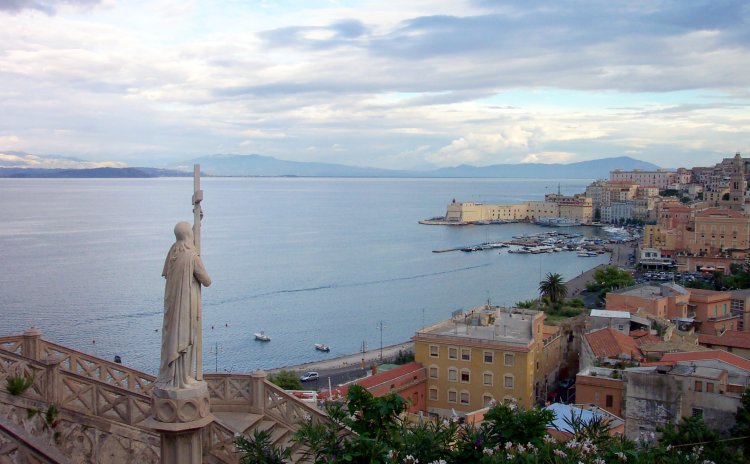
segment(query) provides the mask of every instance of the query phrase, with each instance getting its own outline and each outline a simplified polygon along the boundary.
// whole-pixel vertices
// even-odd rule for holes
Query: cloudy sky
[[[467,164],[482,165],[512,162],[566,162],[625,155],[670,167],[711,164],[740,150],[750,157],[750,3],[739,0],[515,1],[463,0],[296,1],[58,0],[0,0],[0,150],[71,156],[96,162],[114,160],[133,165],[159,165],[215,153],[260,154],[289,160],[329,162],[386,168],[411,169]]]

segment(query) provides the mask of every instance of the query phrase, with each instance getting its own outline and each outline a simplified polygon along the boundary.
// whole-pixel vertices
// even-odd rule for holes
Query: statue
[[[210,286],[211,280],[205,269],[194,241],[192,226],[187,222],[179,222],[174,229],[176,240],[170,249],[166,258],[162,275],[166,278],[164,301],[164,318],[162,334],[161,363],[158,378],[156,383],[160,388],[171,389],[189,388],[197,384],[195,372],[201,372],[199,367],[194,372],[193,365],[196,348],[196,343],[200,344],[200,334],[201,286]]]

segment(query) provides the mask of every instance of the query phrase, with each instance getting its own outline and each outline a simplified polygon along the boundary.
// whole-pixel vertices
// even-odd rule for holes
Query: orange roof
[[[592,351],[596,357],[603,357],[616,358],[623,354],[627,355],[634,359],[639,360],[644,358],[635,341],[626,335],[612,328],[604,328],[587,334],[586,333],[585,337]]]
[[[398,367],[357,381],[356,383],[365,388],[368,389],[372,387],[395,379],[413,372],[416,372],[424,368],[420,362],[411,362]]]
[[[712,350],[708,351],[688,352],[672,353],[668,353],[663,356],[661,360],[664,361],[674,361],[672,362],[682,361],[709,360],[714,359],[722,361],[726,363],[750,372],[750,360],[738,356],[722,350]]]
[[[655,335],[649,334],[642,336],[635,339],[636,344],[640,347],[641,346],[654,343],[659,343],[663,342],[662,338]]]
[[[750,349],[750,332],[731,331],[727,331],[722,335],[699,334],[698,339],[700,344],[707,344]]]
[[[748,217],[742,212],[733,210],[717,208],[709,208],[695,213],[695,217],[699,218],[715,216],[721,216],[735,218],[744,218]]]

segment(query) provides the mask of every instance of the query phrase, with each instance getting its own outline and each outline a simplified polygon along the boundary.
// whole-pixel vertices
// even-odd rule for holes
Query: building
[[[750,371],[743,371],[741,375],[735,374],[736,368],[727,369],[712,360],[702,362],[690,356],[682,356],[690,353],[674,353],[671,358],[676,361],[665,365],[632,368],[626,369],[624,376],[626,380],[624,408],[624,416],[626,423],[625,433],[627,437],[634,440],[646,434],[658,434],[658,428],[670,423],[678,423],[681,418],[693,416],[701,417],[708,427],[719,432],[727,432],[734,423],[734,414],[740,403],[740,397],[748,381]]]
[[[589,404],[594,405],[611,413],[619,417],[623,417],[623,403],[625,392],[625,384],[623,378],[623,370],[601,367],[589,366],[578,373],[576,377],[576,402],[583,404]]]
[[[353,383],[363,387],[374,396],[379,397],[392,393],[397,394],[406,400],[407,412],[416,413],[426,410],[426,391],[425,386],[426,372],[421,363],[411,362],[358,380]],[[346,397],[348,390],[348,385],[342,385],[329,392],[324,392],[318,396],[318,400],[324,400],[330,397],[333,392],[333,399]]]
[[[634,339],[617,330],[607,327],[585,334],[582,340],[581,358],[580,367],[585,368],[597,365],[615,365],[619,363],[637,363],[643,361],[645,358]]]
[[[590,224],[593,219],[593,208],[591,199],[581,196],[570,197],[556,195],[553,201],[529,201],[518,204],[503,205],[497,204],[488,204],[469,202],[458,202],[454,201],[448,205],[445,217],[446,221],[458,224],[499,221],[534,221],[539,219],[552,217],[569,219],[584,224]]]
[[[626,335],[629,335],[630,329],[631,313],[627,311],[622,311],[604,310],[592,309],[589,316],[589,320],[592,330],[596,330],[608,327],[619,331]]]
[[[610,172],[610,180],[614,182],[623,181],[628,181],[642,186],[651,187],[655,187],[661,190],[665,190],[667,186],[675,181],[675,173],[664,169],[659,169],[655,171],[649,171],[638,169],[628,171],[618,169]]]
[[[456,312],[452,318],[417,332],[413,338],[415,346],[415,360],[425,366],[427,374],[427,409],[429,413],[445,416],[451,415],[453,410],[464,413],[478,410],[488,405],[492,400],[514,402],[528,409],[535,404],[535,381],[546,377],[542,369],[544,343],[543,312],[485,305],[474,309],[467,313]]]
[[[740,321],[739,319],[737,330],[744,331],[750,331],[750,289],[746,289],[742,290],[735,290],[731,291],[731,313],[736,316],[740,316]]]
[[[728,249],[735,249],[746,250],[750,245],[749,241],[750,235],[750,217],[739,211],[724,209],[710,208],[694,213],[693,233],[686,236],[686,247],[691,254],[698,255],[716,255]]]
[[[742,332],[729,330],[719,335],[707,334],[698,334],[699,343],[706,348],[723,350],[734,354],[746,359],[750,359],[750,332]]]
[[[733,315],[731,311],[731,292],[725,292],[700,289],[690,289],[689,305],[696,321],[700,323],[699,330],[700,334],[705,334],[716,335],[728,330],[737,330],[741,320],[740,316]]]
[[[609,310],[621,310],[636,313],[639,309],[663,319],[688,318],[688,308],[690,297],[690,291],[680,285],[672,283],[664,283],[656,284],[649,282],[606,293],[606,299],[605,308]]]

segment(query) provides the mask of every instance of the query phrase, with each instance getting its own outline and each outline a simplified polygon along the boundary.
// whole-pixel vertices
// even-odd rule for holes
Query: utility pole
[[[361,361],[361,368],[364,369],[365,369],[365,353],[367,350],[366,341],[363,340],[362,342],[361,349],[362,356]]]
[[[218,372],[218,356],[219,352],[224,352],[223,347],[218,344],[218,342],[215,342],[215,347],[211,349],[211,354],[212,352],[215,356],[215,372]]]
[[[380,330],[380,360],[382,364],[383,358],[383,329],[387,327],[384,323],[385,322],[381,319],[376,327]]]

